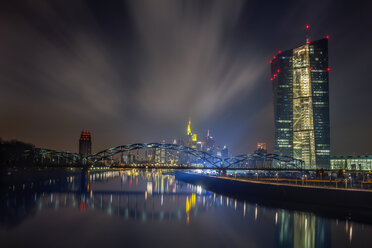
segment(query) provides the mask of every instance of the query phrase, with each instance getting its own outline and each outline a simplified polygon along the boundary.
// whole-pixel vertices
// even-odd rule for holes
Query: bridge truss
[[[74,153],[63,151],[52,150],[48,149],[37,148],[30,150],[25,150],[23,153],[23,157],[36,164],[43,165],[66,165],[77,166],[81,165],[83,159],[82,155]]]
[[[281,156],[276,154],[256,153],[251,154],[245,154],[227,158],[224,161],[225,169],[245,169],[252,168],[250,169],[263,168],[268,169],[272,168],[278,169],[276,168],[287,169],[304,169],[304,161],[287,156]]]
[[[95,154],[91,156],[87,157],[87,160],[94,163],[110,159],[112,160],[113,156],[127,152],[135,150],[158,149],[178,152],[188,154],[194,157],[203,161],[203,167],[207,168],[211,167],[212,168],[221,168],[222,162],[223,164],[223,159],[219,157],[215,156],[203,151],[185,146],[181,145],[170,144],[164,143],[135,143],[137,144],[132,144],[119,146],[106,149]]]
[[[226,158],[219,157],[197,149],[181,145],[162,143],[137,143],[135,144],[124,145],[106,149],[90,156],[86,158],[89,163],[103,162],[108,160],[112,161],[114,156],[118,154],[121,154],[135,150],[158,149],[167,150],[190,155],[203,162],[196,164],[188,164],[186,168],[200,168],[223,169],[267,169],[271,168],[294,169],[303,169],[303,161],[286,156],[281,156],[274,154],[265,154],[261,153],[255,154],[247,154]]]

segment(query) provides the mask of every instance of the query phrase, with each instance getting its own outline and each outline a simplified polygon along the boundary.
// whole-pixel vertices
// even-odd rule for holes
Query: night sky
[[[0,137],[6,140],[17,139],[32,143],[39,147],[78,152],[78,139],[82,130],[92,131],[94,152],[113,146],[137,142],[171,141],[185,135],[187,122],[191,117],[193,131],[204,137],[208,128],[219,144],[228,146],[233,154],[252,152],[258,142],[267,142],[269,150],[273,150],[273,96],[269,60],[279,51],[293,48],[305,43],[305,24],[311,25],[310,40],[317,40],[329,35],[331,142],[332,155],[372,153],[372,72],[370,63],[372,55],[372,1],[262,1],[164,1],[160,0],[134,1],[2,1],[0,5]]]

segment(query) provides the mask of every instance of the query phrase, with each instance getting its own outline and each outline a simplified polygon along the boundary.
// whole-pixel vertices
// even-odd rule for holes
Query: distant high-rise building
[[[188,123],[187,130],[187,134],[188,136],[192,136],[191,125],[191,120],[189,120]]]
[[[158,163],[162,163],[162,158],[164,158],[165,153],[164,149],[159,148],[155,148],[155,156],[154,154],[155,162]]]
[[[221,152],[221,156],[224,158],[228,158],[228,149],[226,145],[222,148]]]
[[[216,153],[216,149],[215,148],[216,144],[215,140],[211,135],[210,137],[210,132],[208,128],[207,136],[205,138],[205,142],[204,140],[205,145],[203,147],[203,151],[205,151],[213,155],[217,154]]]
[[[306,44],[296,48],[281,52],[281,51],[270,61],[274,95],[275,137],[275,153],[288,156],[303,160],[308,168],[329,168],[330,164],[330,134],[329,111],[329,84],[328,80],[329,76],[328,57],[328,36],[323,39],[315,41],[309,41],[307,36]]]
[[[266,143],[257,143],[257,150],[256,148],[255,153],[264,154],[268,153],[267,152],[267,150]]]
[[[82,156],[86,157],[90,155],[91,155],[91,144],[92,146],[91,136],[90,132],[86,131],[82,131],[81,134],[79,141],[79,154],[84,155]]]
[[[191,130],[191,122],[189,119],[187,130],[187,146],[191,147],[192,148],[197,148],[197,134],[193,134]]]
[[[204,142],[202,141],[198,141],[197,143],[197,147],[196,148],[201,151],[203,151],[204,147]]]
[[[163,148],[155,148],[155,152],[154,156],[156,164],[157,163],[159,163],[163,164],[168,162],[169,153],[170,152]],[[161,143],[166,143],[166,140],[162,140]]]
[[[175,164],[178,164],[180,161],[180,152],[177,150],[173,150],[171,151],[167,151],[168,153],[168,163],[173,164],[171,165]],[[177,141],[175,138],[173,141],[173,145],[177,145]]]

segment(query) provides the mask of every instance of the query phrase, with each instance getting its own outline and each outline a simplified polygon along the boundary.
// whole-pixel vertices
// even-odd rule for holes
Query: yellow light
[[[196,204],[196,195],[197,194],[193,193],[191,199],[191,207],[194,208]]]
[[[187,135],[192,135],[191,128],[191,122],[189,119],[187,130]]]
[[[192,141],[195,141],[196,143],[197,139],[197,134],[193,134],[192,137]]]
[[[186,199],[186,205],[185,209],[186,213],[189,213],[190,209],[190,204],[188,199]]]

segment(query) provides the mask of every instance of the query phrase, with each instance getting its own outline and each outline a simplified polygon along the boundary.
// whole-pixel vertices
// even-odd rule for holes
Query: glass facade
[[[292,103],[293,107],[293,157],[304,160],[306,165],[313,167],[316,165],[315,150],[314,127],[314,119],[312,93],[312,85],[310,73],[309,45],[305,45],[293,50],[293,99]]]
[[[293,61],[292,51],[287,51],[280,54],[277,59],[273,61],[272,66],[272,74],[274,98],[275,131],[275,153],[287,156],[293,156],[293,110],[292,112],[293,107],[292,103],[293,95],[293,65],[292,67]]]
[[[307,168],[329,168],[330,164],[329,106],[328,81],[328,39],[322,39],[284,52],[280,52],[272,61],[271,66],[274,96],[275,134],[275,153],[292,157],[303,160]]]
[[[331,169],[335,169],[356,170],[372,170],[372,155],[367,155],[365,156],[332,156],[330,160],[331,168]]]

